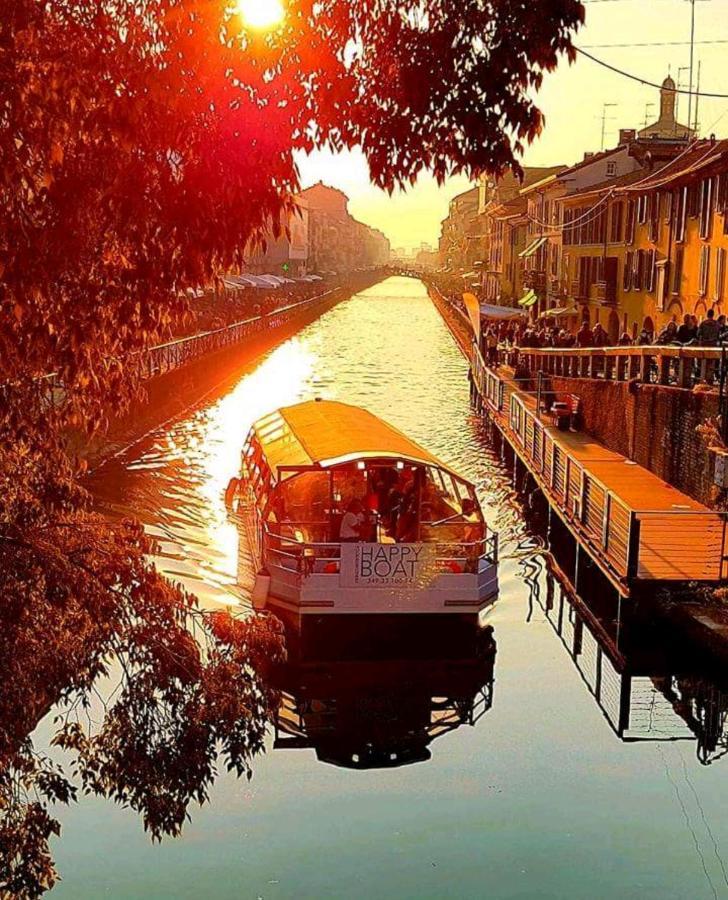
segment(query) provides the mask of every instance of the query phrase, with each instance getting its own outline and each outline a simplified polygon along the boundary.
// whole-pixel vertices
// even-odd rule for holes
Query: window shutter
[[[632,282],[633,252],[631,250],[626,252],[624,261],[623,280],[623,290],[628,292],[631,288]]]

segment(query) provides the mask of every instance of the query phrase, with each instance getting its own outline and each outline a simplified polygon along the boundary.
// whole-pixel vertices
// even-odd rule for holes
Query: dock
[[[718,583],[728,576],[726,562],[727,514],[706,507],[626,457],[608,449],[583,432],[560,431],[543,409],[538,409],[535,393],[523,390],[510,368],[489,368],[474,340],[466,341],[462,322],[455,319],[452,309],[446,319],[470,365],[472,391],[477,405],[488,415],[519,461],[524,465],[547,500],[551,511],[557,515],[577,542],[577,551],[584,549],[622,596],[628,596],[636,586],[693,582]]]

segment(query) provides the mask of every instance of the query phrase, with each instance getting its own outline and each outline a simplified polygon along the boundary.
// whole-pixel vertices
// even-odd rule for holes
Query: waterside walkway
[[[468,344],[456,312],[440,296],[434,298],[470,363],[472,386],[476,402],[487,412],[520,461],[526,466],[554,511],[620,592],[626,595],[637,582],[717,582],[726,577],[726,515],[702,505],[627,458],[609,450],[584,433],[559,430],[543,409],[538,410],[535,394],[521,389],[510,367],[488,368],[475,342]]]

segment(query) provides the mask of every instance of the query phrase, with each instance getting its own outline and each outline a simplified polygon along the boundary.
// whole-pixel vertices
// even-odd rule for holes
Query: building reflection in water
[[[615,734],[623,741],[695,741],[697,759],[706,766],[728,754],[728,678],[709,665],[696,647],[689,647],[674,627],[658,623],[648,608],[629,600],[605,599],[596,588],[590,598],[581,598],[568,591],[554,575],[547,560],[535,558],[524,562],[525,579],[530,588],[531,611],[540,607]]]
[[[324,641],[293,642],[290,662],[278,672],[282,699],[275,727],[275,749],[313,748],[319,761],[343,767],[363,769],[396,767],[430,760],[432,741],[464,725],[475,726],[492,706],[496,645],[491,628],[480,629],[474,622],[456,622],[447,627],[429,617],[388,616],[375,627],[388,634],[387,646],[376,640],[371,617],[352,616],[345,622],[327,623]],[[333,656],[328,648],[337,648]]]

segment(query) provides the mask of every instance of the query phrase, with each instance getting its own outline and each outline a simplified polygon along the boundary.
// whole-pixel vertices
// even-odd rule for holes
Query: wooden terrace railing
[[[619,382],[629,381],[686,388],[690,389],[699,383],[711,385],[721,383],[726,375],[726,353],[722,347],[668,346],[647,345],[594,348],[546,348],[500,347],[498,351],[499,363],[526,370],[534,375],[540,372],[545,375],[575,378],[594,378]]]
[[[512,434],[531,468],[579,536],[590,549],[620,580],[671,581],[720,581],[726,577],[726,514],[706,509],[666,509],[634,508],[604,484],[589,465],[578,460],[559,442],[556,430],[545,425],[525,397],[513,392],[509,397],[508,422]]]

